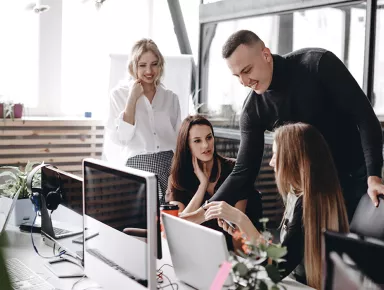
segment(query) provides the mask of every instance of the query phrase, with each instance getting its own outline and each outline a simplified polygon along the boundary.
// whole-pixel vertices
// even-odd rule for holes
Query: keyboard
[[[14,258],[6,260],[6,266],[12,286],[13,290],[54,290],[55,288],[41,277],[29,268],[23,263],[19,259]]]
[[[64,229],[53,227],[53,228],[55,235],[64,235],[70,233],[70,231]]]
[[[74,231],[60,228],[54,227],[53,228],[54,234],[56,239],[70,237],[75,235],[82,234],[83,232],[82,230]]]
[[[103,255],[98,249],[93,249],[91,248],[86,250],[87,252],[88,253],[102,261],[112,268],[113,268],[131,279],[146,287],[148,286],[148,281],[145,279],[141,279],[133,275],[117,264]]]

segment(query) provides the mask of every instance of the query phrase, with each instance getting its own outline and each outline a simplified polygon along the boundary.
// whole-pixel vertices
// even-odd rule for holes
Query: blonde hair
[[[279,192],[284,196],[293,189],[303,194],[303,223],[305,236],[304,239],[304,261],[308,285],[317,289],[321,289],[322,278],[321,243],[322,230],[326,229],[341,232],[348,232],[349,228],[345,204],[333,159],[327,144],[320,132],[312,126],[304,123],[297,123],[283,126],[277,129],[275,133],[276,151],[276,180]]]
[[[135,79],[137,79],[138,62],[141,56],[145,53],[149,51],[153,53],[157,57],[158,61],[159,73],[155,81],[155,85],[158,85],[163,74],[164,68],[164,58],[154,41],[150,39],[143,38],[135,43],[133,47],[132,46],[131,57],[128,66],[128,71],[131,76]]]

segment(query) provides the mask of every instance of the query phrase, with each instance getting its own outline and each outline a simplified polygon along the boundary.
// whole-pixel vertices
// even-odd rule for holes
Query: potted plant
[[[13,120],[16,118],[22,118],[23,113],[24,109],[24,105],[21,103],[6,102],[2,102],[1,104],[0,102],[0,118],[2,118],[5,120],[6,118],[10,118]]]
[[[194,115],[199,113],[199,109],[204,105],[204,103],[200,103],[198,102],[198,98],[200,90],[196,90],[198,91],[192,92],[189,96],[189,113],[190,115]]]
[[[34,211],[27,188],[27,177],[29,173],[35,165],[39,165],[39,162],[28,162],[24,169],[13,166],[4,166],[0,167],[0,195],[10,198],[13,198],[16,193],[20,190],[19,196],[14,209],[11,214],[10,223],[14,225],[18,226],[22,223],[31,222],[35,214]],[[37,172],[34,177],[33,182],[33,187],[41,187],[41,173]]]
[[[269,231],[265,230],[261,232],[262,234],[258,241],[250,241],[243,239],[243,252],[239,251],[236,256],[232,251],[231,256],[232,268],[231,272],[237,290],[274,290],[287,289],[282,285],[280,284],[281,280],[279,270],[279,263],[285,260],[283,258],[287,253],[287,249],[279,244],[272,244],[272,235]],[[264,218],[259,221],[264,224],[264,229],[266,228],[267,218]]]

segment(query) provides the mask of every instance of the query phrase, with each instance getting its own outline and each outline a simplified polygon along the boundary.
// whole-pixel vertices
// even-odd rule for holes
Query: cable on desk
[[[157,271],[161,271],[161,270],[164,266],[168,266],[172,268],[175,268],[170,264],[164,263],[166,264],[164,264],[158,269],[157,270]]]
[[[71,290],[73,290],[75,286],[83,280],[86,276],[85,273],[80,279],[75,282],[74,283],[72,286]]]
[[[82,277],[73,284],[71,290],[74,290],[74,287],[83,280],[85,279],[83,278],[87,278],[86,277],[85,273]],[[91,286],[84,289],[80,289],[82,290],[93,289],[97,288],[95,289],[103,289],[103,287],[99,286]]]
[[[175,290],[174,285],[176,286],[176,290],[178,290],[178,284],[174,282],[171,281],[168,276],[164,274],[165,273],[161,270],[164,266],[168,266],[172,268],[173,268],[173,266],[165,263],[158,269],[157,270],[157,276],[158,280],[160,278],[162,279],[163,276],[168,280],[169,284],[162,286],[158,287],[158,289],[163,289],[169,287],[170,287],[174,290]]]
[[[32,245],[36,253],[41,257],[45,259],[49,259],[53,258],[60,257],[64,254],[67,252],[64,250],[60,252],[59,253],[58,255],[50,256],[49,257],[41,255],[38,251],[35,245],[33,237],[33,229],[37,216],[37,212],[36,212],[31,228],[31,233],[30,231],[31,237]]]
[[[178,284],[174,282],[170,282],[172,281],[168,278],[168,276],[163,273],[162,276],[163,276],[168,280],[169,284],[159,287],[159,289],[164,289],[168,287],[170,287],[173,289],[171,290],[175,290],[174,286],[173,288],[174,284],[176,286],[176,290],[178,290]]]

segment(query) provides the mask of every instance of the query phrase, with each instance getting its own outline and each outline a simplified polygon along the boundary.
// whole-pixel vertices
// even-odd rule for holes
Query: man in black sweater
[[[258,36],[251,31],[243,30],[232,34],[223,47],[222,53],[232,74],[237,77],[242,85],[249,87],[253,90],[245,100],[240,121],[241,140],[236,165],[231,174],[211,199],[211,201],[226,201],[233,205],[236,201],[245,198],[241,194],[247,186],[253,186],[259,171],[264,149],[264,130],[272,131],[276,126],[291,122],[303,122],[313,125],[322,133],[330,148],[337,168],[347,207],[349,219],[351,219],[361,195],[368,193],[376,207],[378,203],[377,194],[384,194],[384,186],[381,180],[381,171],[383,162],[382,151],[382,132],[380,124],[366,96],[343,63],[332,53],[323,49],[302,49],[283,56],[273,55]],[[199,209],[190,219],[200,223],[203,219],[203,209]]]

